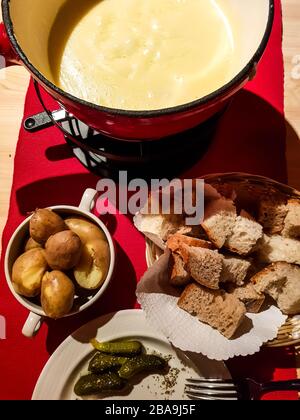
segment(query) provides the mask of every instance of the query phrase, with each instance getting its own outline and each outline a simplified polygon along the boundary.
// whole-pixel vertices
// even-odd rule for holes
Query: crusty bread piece
[[[247,283],[240,287],[235,288],[237,287],[232,286],[230,290],[230,293],[240,300],[245,306],[248,313],[258,313],[260,310],[265,300],[265,296],[261,293],[258,293],[252,283]]]
[[[169,274],[170,284],[177,287],[178,286],[185,286],[191,281],[191,277],[189,273],[185,270],[184,263],[180,255],[174,253],[170,255],[169,264]]]
[[[252,251],[263,234],[263,230],[261,225],[254,220],[246,211],[242,211],[240,216],[237,217],[233,227],[232,232],[225,242],[225,247],[231,251],[237,253],[241,255],[248,255]]]
[[[263,269],[269,264],[260,261],[259,262],[257,258],[254,258],[255,257],[255,253],[253,257],[253,258],[250,258],[249,258],[251,262],[251,265],[247,273],[247,275],[245,281],[246,281],[250,280],[253,276]]]
[[[153,215],[151,214],[147,215],[143,215],[139,214],[139,215],[135,217],[135,222],[139,230],[144,233],[149,234],[155,235],[163,241],[166,241],[169,236],[179,231],[179,230],[183,233],[189,233],[191,230],[191,228],[184,225],[184,220],[182,216],[174,215]]]
[[[234,335],[244,318],[246,311],[244,304],[239,301],[236,297],[221,290],[210,290],[198,284],[192,283],[186,287],[178,302],[179,307],[194,316],[195,316],[201,321],[218,330],[223,335],[229,339]]]
[[[186,270],[190,273],[191,277],[197,282],[202,285],[212,289],[219,289],[219,284],[223,263],[223,256],[218,253],[217,251],[213,251],[208,249],[196,247],[190,247],[186,245],[182,245],[182,255],[185,265]]]
[[[258,222],[263,226],[265,232],[271,235],[281,233],[284,226],[284,221],[287,214],[286,200],[277,198],[270,198],[272,197],[261,200],[259,204],[258,218]]]
[[[182,233],[188,233],[191,231],[191,227],[185,226],[184,219],[182,215],[162,215],[163,219],[162,229],[160,234],[162,239],[166,241],[169,236],[175,233],[180,230],[181,230]]]
[[[189,246],[200,247],[210,249],[214,249],[213,245],[209,242],[201,239],[191,237],[177,233],[176,234],[169,236],[168,240],[167,241],[167,246],[172,252],[176,252],[176,253],[180,252],[180,250],[183,244],[185,244]]]
[[[186,226],[187,225],[180,227],[177,232],[177,233],[200,239],[207,240],[207,236],[205,232],[202,227],[203,226],[198,225]]]
[[[238,215],[241,217],[248,219],[248,220],[256,222],[256,220],[251,214],[244,210],[241,210],[240,214]]]
[[[221,283],[229,282],[234,283],[239,286],[243,284],[246,277],[248,271],[251,265],[251,262],[247,260],[242,258],[229,255],[224,255],[223,264],[220,280]]]
[[[189,235],[198,237],[205,236],[205,232],[200,225],[196,226],[185,226],[185,219],[183,215],[163,215],[159,214],[155,215],[149,214],[150,215],[139,214],[135,216],[134,221],[137,228],[153,240],[153,236],[159,239],[159,244],[156,239],[155,243],[163,249],[168,238],[170,236],[176,233],[179,233],[183,235]]]
[[[257,251],[257,254],[260,261],[268,263],[281,261],[293,264],[300,264],[300,241],[290,238],[285,238],[279,235],[275,235],[271,236],[263,235],[263,237],[259,244],[259,247]]]
[[[227,237],[231,234],[236,218],[236,209],[234,204],[232,200],[228,200],[224,198],[219,198],[221,199],[209,201],[206,205],[205,210],[204,220],[201,224],[207,235],[209,239],[217,248],[221,248],[224,244]]]
[[[293,238],[300,238],[300,200],[292,199],[291,198],[288,202],[287,206],[288,212],[286,217],[284,221],[284,227],[282,231],[282,236]]]
[[[255,275],[251,280],[256,290],[260,293],[264,293],[272,297],[276,301],[278,306],[284,314],[291,315],[300,314],[300,267],[284,262],[277,262],[270,265],[260,272]]]

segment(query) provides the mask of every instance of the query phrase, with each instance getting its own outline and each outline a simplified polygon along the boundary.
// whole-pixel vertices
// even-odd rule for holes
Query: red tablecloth
[[[28,313],[12,296],[6,284],[3,269],[3,258],[1,262],[0,303],[0,315],[5,316],[7,324],[7,340],[0,340],[0,399],[29,399],[39,375],[48,358],[62,341],[75,329],[94,318],[108,312],[135,307],[136,303],[135,292],[136,283],[146,269],[144,239],[135,229],[130,218],[123,215],[110,218],[109,225],[117,245],[118,258],[115,278],[102,299],[82,315],[54,322],[46,320],[35,340],[26,339],[21,334],[21,329]],[[283,69],[281,45],[282,30],[280,8],[280,1],[277,0],[274,30],[266,53],[262,61],[255,81],[248,84],[247,89],[238,95],[224,117],[219,127],[214,141],[206,156],[185,175],[194,177],[213,172],[240,171],[266,175],[285,182],[286,176],[285,149],[285,129],[283,111]],[[86,187],[96,187],[97,177],[87,172],[69,152],[61,134],[54,128],[35,134],[29,134],[21,127],[15,160],[15,168],[8,221],[3,236],[3,257],[9,239],[16,228],[29,212],[38,207],[62,204],[76,205]],[[292,350],[283,349],[277,350],[266,349],[256,356],[229,362],[232,372],[237,376],[250,376],[265,380],[276,378],[292,378],[296,376],[294,355]],[[26,117],[41,111],[41,106],[37,99],[31,83],[26,99],[24,115]],[[296,393],[274,394],[275,398],[297,398]],[[54,102],[49,99],[47,105],[52,106]]]

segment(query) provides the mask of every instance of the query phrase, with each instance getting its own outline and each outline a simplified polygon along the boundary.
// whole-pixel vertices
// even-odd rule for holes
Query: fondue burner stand
[[[118,179],[119,171],[124,170],[128,171],[129,177],[141,177],[146,179],[163,177],[170,178],[177,176],[201,159],[207,150],[212,140],[218,122],[224,111],[197,127],[183,133],[158,140],[146,141],[126,141],[108,137],[92,129],[61,108],[55,111],[51,111],[46,107],[37,83],[35,82],[35,89],[39,100],[44,109],[42,113],[31,116],[24,121],[24,128],[30,132],[36,132],[55,125],[62,133],[77,159],[90,171],[102,177],[108,177]]]

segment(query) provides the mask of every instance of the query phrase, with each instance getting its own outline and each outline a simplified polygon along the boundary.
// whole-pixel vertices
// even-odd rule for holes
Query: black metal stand
[[[55,125],[64,136],[77,158],[88,170],[102,176],[117,177],[120,170],[127,170],[132,177],[141,176],[148,178],[177,176],[200,159],[209,147],[219,120],[223,113],[218,114],[199,126],[183,133],[158,140],[144,142],[140,141],[134,142],[128,142],[107,137],[90,128],[63,109],[52,112],[46,106],[38,83],[34,81],[35,90],[44,112],[27,118],[24,122],[24,128],[30,132],[35,132]]]

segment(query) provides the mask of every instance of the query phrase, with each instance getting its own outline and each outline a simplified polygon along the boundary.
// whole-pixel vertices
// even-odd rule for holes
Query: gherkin
[[[100,373],[118,368],[120,368],[125,362],[129,360],[129,359],[130,358],[111,355],[98,352],[93,358],[90,362],[89,365],[88,370],[93,373]]]
[[[95,349],[104,353],[112,354],[117,355],[129,355],[127,356],[140,354],[142,350],[142,345],[140,342],[136,341],[130,341],[102,342],[104,343],[99,342],[95,339],[92,339],[91,342],[92,345]]]
[[[162,358],[154,355],[150,355],[142,354],[144,355],[137,356],[125,362],[121,367],[118,372],[119,376],[124,379],[129,379],[138,373],[146,371],[150,371],[155,372],[153,371],[162,372],[166,368],[167,362]]]
[[[79,396],[85,396],[104,393],[105,392],[122,390],[133,376],[139,373],[144,372],[154,373],[155,372],[164,373],[168,365],[167,361],[159,356],[146,354],[142,353],[143,347],[141,343],[137,341],[121,341],[100,343],[95,338],[90,342],[97,351],[89,363],[88,369],[90,373],[80,378],[75,385],[74,390],[75,394]]]
[[[97,394],[107,391],[122,390],[126,383],[127,382],[120,378],[118,374],[113,372],[109,372],[101,375],[90,374],[82,377],[78,380],[74,388],[74,391],[77,396],[85,396]]]

